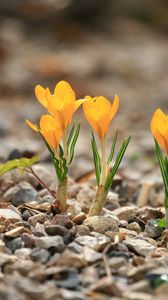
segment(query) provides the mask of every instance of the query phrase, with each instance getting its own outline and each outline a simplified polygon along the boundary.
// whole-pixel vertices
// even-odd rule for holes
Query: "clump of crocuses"
[[[106,136],[109,129],[110,124],[115,116],[118,110],[119,104],[119,98],[116,94],[112,103],[104,97],[100,96],[92,98],[90,96],[86,96],[87,101],[83,103],[83,108],[85,116],[91,126],[96,133],[99,139],[101,148],[101,155],[99,154],[97,145],[93,131],[91,140],[93,156],[95,168],[96,177],[97,181],[97,190],[95,198],[92,203],[91,207],[89,211],[89,216],[99,215],[105,203],[108,192],[111,187],[113,179],[117,171],[127,147],[129,143],[131,137],[129,137],[125,140],[120,148],[114,164],[115,165],[111,166],[114,154],[116,144],[117,140],[117,131],[113,139],[109,155],[107,155]]]
[[[82,99],[76,100],[75,93],[69,84],[65,81],[61,81],[56,85],[53,95],[48,88],[44,88],[40,85],[36,86],[35,91],[36,96],[39,101],[47,110],[48,114],[41,116],[39,127],[27,120],[28,125],[40,135],[44,142],[50,154],[51,160],[55,168],[58,183],[56,195],[58,211],[62,211],[66,210],[67,204],[67,193],[68,169],[73,159],[75,146],[79,135],[80,127],[80,122],[76,126],[72,123],[73,115],[82,103],[84,112],[86,118],[98,136],[101,147],[101,156],[99,154],[93,131],[91,141],[95,170],[97,181],[97,191],[89,212],[89,216],[98,215],[100,214],[103,207],[114,177],[117,171],[129,142],[130,141],[130,137],[125,140],[120,148],[113,166],[111,168],[111,165],[117,140],[117,132],[115,135],[112,142],[111,151],[107,157],[106,136],[111,122],[118,111],[119,103],[119,99],[117,95],[115,97],[113,103],[112,103],[103,96],[93,97],[87,96]]]
[[[41,85],[36,86],[35,91],[36,96],[40,103],[47,109],[49,114],[43,115],[41,117],[39,126],[32,124],[28,119],[27,121],[28,125],[34,130],[39,133],[43,140],[50,154],[51,160],[55,168],[58,183],[56,196],[57,200],[57,206],[59,211],[62,211],[66,209],[67,197],[68,168],[71,163],[73,159],[74,154],[74,150],[78,137],[80,129],[80,123],[71,126],[72,118],[75,112],[84,100],[76,100],[75,93],[71,87],[68,83],[64,81],[60,81],[56,86],[53,95],[48,88],[44,89]]]

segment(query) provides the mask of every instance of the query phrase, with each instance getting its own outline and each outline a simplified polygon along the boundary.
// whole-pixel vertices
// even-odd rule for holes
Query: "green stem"
[[[168,195],[165,195],[164,201],[165,211],[165,217],[166,225],[166,229],[168,229]]]
[[[106,171],[107,171],[106,158],[106,142],[105,138],[101,140],[101,149],[102,153],[101,162],[101,172],[100,185],[101,187],[101,185],[104,186],[106,181],[106,174],[107,176]]]
[[[57,200],[58,210],[61,211],[65,210],[66,209],[67,201],[67,190],[68,178],[65,178],[64,180],[58,183],[57,194],[56,196]]]
[[[102,186],[98,186],[97,189],[96,195],[93,201],[90,209],[89,212],[88,216],[90,217],[93,216],[100,215],[101,212],[105,202],[107,196],[107,192],[105,191],[103,186],[101,185]]]

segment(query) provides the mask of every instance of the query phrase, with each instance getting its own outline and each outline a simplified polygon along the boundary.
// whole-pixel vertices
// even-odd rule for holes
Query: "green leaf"
[[[14,169],[20,168],[25,169],[26,167],[30,167],[31,166],[38,161],[39,161],[39,157],[37,156],[35,156],[29,159],[27,158],[16,159],[9,161],[1,165],[0,166],[0,175],[2,175]]]
[[[96,142],[93,132],[92,133],[92,138],[91,142],[93,155],[95,170],[96,178],[98,186],[99,185],[100,179],[101,169],[100,156],[98,151]]]
[[[59,154],[60,158],[63,158],[64,156],[64,152],[62,147],[59,143]]]
[[[117,130],[112,142],[111,150],[110,153],[107,163],[108,164],[112,161],[114,154],[116,143],[117,142],[118,130]]]
[[[115,163],[106,181],[105,188],[105,189],[107,192],[110,188],[114,177],[119,167],[126,150],[127,147],[130,141],[131,137],[131,136],[129,137],[125,140],[121,146],[115,161]]]
[[[157,227],[162,228],[166,228],[166,219],[164,218],[160,219],[158,219],[154,220],[154,226]]]
[[[80,129],[80,123],[78,123],[76,130],[71,143],[70,148],[70,158],[68,164],[69,165],[70,165],[73,159],[74,155],[74,151],[77,140],[79,135]]]
[[[164,184],[165,190],[165,192],[168,196],[168,179],[167,166],[163,157],[163,155],[160,147],[157,141],[156,140],[155,138],[156,152],[158,159],[159,163],[162,176]]]
[[[69,133],[68,139],[67,142],[68,147],[69,147],[74,133],[75,128],[75,124],[74,123]]]

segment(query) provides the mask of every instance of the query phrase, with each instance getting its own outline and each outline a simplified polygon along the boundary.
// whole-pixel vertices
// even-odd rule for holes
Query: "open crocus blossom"
[[[58,147],[59,143],[63,133],[61,125],[59,119],[55,119],[53,116],[49,115],[42,115],[40,119],[40,125],[39,127],[28,120],[26,120],[27,123],[34,131],[39,132],[41,133],[44,138],[53,150],[55,152]]]
[[[109,128],[109,126],[112,120],[116,114],[118,110],[119,104],[119,97],[116,95],[114,99],[113,103],[112,103],[104,97],[100,96],[92,98],[90,96],[86,96],[85,99],[88,100],[84,102],[83,107],[84,113],[86,118],[91,126],[95,131],[101,140],[102,139],[104,138]]]
[[[157,109],[154,113],[151,122],[151,130],[153,135],[158,143],[164,151],[168,154],[168,115],[166,115],[159,109]]]
[[[91,142],[95,168],[95,172],[97,181],[97,190],[95,198],[93,202],[89,211],[89,216],[98,215],[100,214],[103,207],[109,190],[112,184],[113,179],[117,171],[127,147],[130,140],[130,137],[125,140],[120,148],[114,164],[112,169],[110,165],[113,159],[116,144],[117,140],[117,132],[113,139],[110,153],[108,158],[106,152],[106,135],[109,129],[110,124],[116,114],[118,110],[119,104],[119,99],[117,95],[115,95],[113,103],[112,103],[104,97],[100,96],[92,98],[89,96],[85,97],[86,101],[83,103],[83,108],[85,116],[87,120],[98,136],[100,140],[101,148],[101,156],[100,156],[95,138],[93,132]]]
[[[165,207],[165,227],[168,228],[168,115],[164,114],[160,109],[157,109],[154,113],[151,122],[151,130],[154,137],[155,138],[156,152],[163,180],[165,191],[164,205]],[[167,155],[163,155],[161,148],[163,149],[166,154]]]
[[[76,96],[75,93],[68,82],[64,81],[60,81],[55,87],[54,94],[51,94],[51,93],[48,87],[46,89],[39,85],[36,86],[35,90],[35,94],[40,103],[56,118],[60,120],[63,130],[66,130],[67,128],[70,124],[74,113],[78,108],[85,100],[81,99],[82,100],[76,100]]]

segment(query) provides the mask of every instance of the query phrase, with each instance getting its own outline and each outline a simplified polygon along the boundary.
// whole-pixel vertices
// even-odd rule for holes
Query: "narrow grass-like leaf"
[[[156,140],[155,138],[156,152],[158,159],[159,163],[162,176],[164,184],[165,190],[165,192],[168,196],[168,175],[166,166],[165,161],[163,157],[163,155],[159,145],[157,141]]]
[[[64,152],[62,147],[59,143],[59,155],[62,159],[64,156]]]
[[[93,155],[95,170],[96,178],[98,186],[99,185],[100,179],[101,169],[100,156],[98,151],[97,146],[93,132],[92,133],[92,138],[91,142]]]
[[[70,165],[73,159],[74,155],[74,151],[77,140],[79,135],[80,129],[80,123],[78,123],[77,127],[74,134],[70,147],[70,158],[68,164],[69,165]]]
[[[110,154],[108,159],[107,164],[110,164],[113,158],[116,144],[117,140],[118,132],[118,130],[117,130],[115,135],[112,141],[112,144]]]
[[[69,147],[74,133],[75,128],[75,124],[74,123],[70,131],[68,136],[67,143],[68,147]]]
[[[121,146],[115,161],[115,163],[106,181],[105,188],[105,189],[107,192],[110,188],[114,177],[119,167],[125,152],[128,145],[130,141],[131,137],[131,136],[129,137],[125,140]]]
[[[1,165],[0,166],[0,175],[2,175],[14,169],[20,168],[25,169],[26,167],[30,167],[31,166],[38,161],[39,161],[39,157],[37,156],[35,156],[29,159],[27,158],[16,159],[9,161]]]

